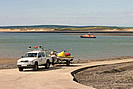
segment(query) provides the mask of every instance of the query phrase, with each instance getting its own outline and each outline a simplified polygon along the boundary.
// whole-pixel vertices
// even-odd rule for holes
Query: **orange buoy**
[[[77,38],[79,37],[74,37]]]

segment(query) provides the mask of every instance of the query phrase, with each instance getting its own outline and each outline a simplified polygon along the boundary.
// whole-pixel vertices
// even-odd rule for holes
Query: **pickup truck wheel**
[[[36,70],[37,72],[38,68],[38,62],[35,62],[35,64],[33,68],[33,70]]]
[[[50,66],[50,63],[48,59],[45,65],[45,67],[47,70]]]
[[[19,67],[19,71],[23,71],[23,68],[21,67]]]
[[[70,65],[70,61],[66,61],[66,65],[69,66]]]

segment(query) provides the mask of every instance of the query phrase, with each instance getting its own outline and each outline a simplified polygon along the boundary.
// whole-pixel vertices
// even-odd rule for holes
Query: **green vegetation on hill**
[[[72,28],[68,27],[70,28],[58,28],[54,30],[59,31],[81,31],[94,30],[103,30],[108,29],[112,29],[114,28],[104,27],[89,27],[77,28]]]
[[[94,31],[95,30],[99,31],[98,30],[100,31],[109,29],[107,30],[115,30],[113,29],[118,30],[129,29],[133,29],[133,27],[124,27],[110,26],[72,26],[58,25],[34,25],[32,26],[1,26],[0,29],[8,29],[12,30],[19,29],[22,31],[33,30],[34,29],[38,30],[41,29],[49,31],[52,31],[49,29],[54,29],[54,31],[86,31],[90,30],[88,31],[93,30]]]

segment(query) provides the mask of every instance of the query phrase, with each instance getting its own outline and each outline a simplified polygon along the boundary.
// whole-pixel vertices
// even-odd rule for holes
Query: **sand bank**
[[[0,65],[10,64],[15,63],[17,63],[18,58],[0,58]]]
[[[14,29],[8,28],[9,29],[5,28],[6,29],[0,28],[0,32],[55,32],[53,31],[58,32],[58,31],[61,32],[83,32],[81,31],[88,32],[133,32],[133,28],[123,29],[115,29],[117,28],[113,29],[97,29],[99,30],[95,29],[90,29],[84,30],[80,28],[79,30],[57,30],[53,28],[19,28],[21,29],[17,28],[12,28]]]
[[[0,69],[10,69],[18,67],[16,65],[18,58],[0,58]]]
[[[0,32],[41,32],[50,31],[54,31],[56,29],[44,28],[34,28],[32,29],[28,28],[24,28],[22,29],[0,29]]]

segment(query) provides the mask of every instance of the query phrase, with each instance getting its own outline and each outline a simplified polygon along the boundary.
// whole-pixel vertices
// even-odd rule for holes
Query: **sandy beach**
[[[16,68],[16,65],[18,58],[0,58],[0,69],[9,69]]]
[[[36,28],[32,29],[29,29],[25,28],[23,29],[0,29],[0,32],[41,32],[45,31],[43,32],[48,31],[54,31],[54,29],[46,28],[40,28],[34,29]]]
[[[2,65],[6,64],[17,63],[18,58],[0,58],[0,65],[1,65],[4,64]]]
[[[57,30],[53,28],[20,28],[22,29],[16,28],[13,29],[9,28],[3,28],[5,29],[1,28],[0,27],[0,32],[59,32],[57,31],[61,32],[59,31],[63,32],[64,30],[62,31],[63,30]],[[82,31],[81,28],[77,30],[72,30],[68,31],[70,30],[65,30],[67,32],[67,31],[70,32],[75,32],[75,31],[79,32],[84,31],[89,32],[87,31],[92,32],[133,32],[133,28],[130,28],[126,29],[128,28],[122,29],[115,29],[117,28],[111,29],[99,29],[101,30],[97,29],[99,30],[95,29],[89,29],[89,28],[86,30],[83,29]],[[64,28],[63,27],[63,29],[64,29]]]

